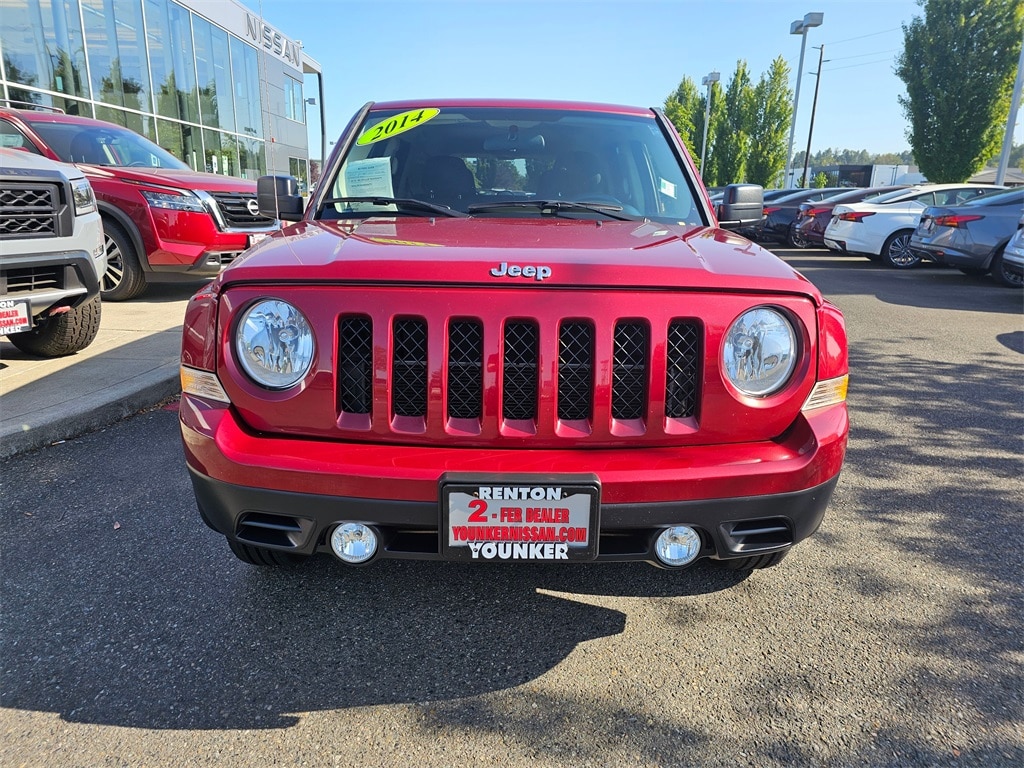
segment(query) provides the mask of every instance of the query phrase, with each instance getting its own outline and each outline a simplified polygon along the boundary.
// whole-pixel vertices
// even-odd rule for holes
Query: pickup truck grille
[[[36,183],[7,182],[0,192],[0,239],[35,237],[54,237],[60,235],[59,200],[58,186],[54,184]]]
[[[274,225],[274,220],[258,213],[254,214],[248,209],[249,201],[256,199],[253,194],[221,192],[210,192],[211,196],[215,201],[228,228],[245,230],[249,229],[263,230]]]
[[[500,374],[497,378],[502,420],[525,433],[533,432],[542,413],[541,391],[552,392],[557,400],[557,419],[584,429],[594,417],[594,400],[610,401],[612,418],[624,422],[638,422],[646,416],[650,405],[648,387],[652,349],[651,329],[646,322],[633,319],[615,321],[612,332],[611,384],[604,392],[596,391],[595,322],[568,318],[549,328],[531,320],[506,320],[494,334],[500,338]],[[389,368],[392,416],[427,419],[430,397],[428,351],[433,333],[443,334],[447,357],[442,368],[446,419],[480,423],[484,419],[485,383],[484,322],[477,319],[453,319],[434,328],[421,319],[397,319],[392,324],[390,334],[391,363]],[[666,402],[666,416],[680,420],[696,416],[702,367],[701,329],[694,320],[672,320],[660,347],[667,373],[660,396]],[[370,415],[373,408],[373,321],[367,316],[348,316],[339,321],[337,404],[342,413]],[[545,332],[558,335],[557,369],[548,388],[541,365],[540,338]]]

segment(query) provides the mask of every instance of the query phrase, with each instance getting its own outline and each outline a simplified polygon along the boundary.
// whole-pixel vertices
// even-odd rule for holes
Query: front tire
[[[789,549],[779,552],[742,558],[722,560],[718,561],[722,567],[728,570],[741,571],[746,571],[763,569],[775,566],[783,560],[788,554]]]
[[[307,557],[287,553],[260,547],[257,547],[234,541],[227,542],[231,550],[238,559],[250,565],[263,567],[286,568],[294,568],[306,562]]]
[[[139,296],[146,288],[147,284],[138,254],[128,235],[121,226],[108,219],[103,218],[104,242],[107,258],[107,268],[101,280],[101,296],[104,301],[125,301]]]
[[[1007,287],[1018,289],[1024,287],[1024,276],[1019,272],[1009,269],[1005,263],[1003,249],[993,259],[991,270],[993,277],[998,283]]]
[[[907,229],[894,232],[884,243],[881,254],[882,260],[887,266],[897,269],[910,269],[919,266],[921,259],[910,250],[910,242],[914,230]]]
[[[60,357],[78,352],[90,345],[98,333],[101,315],[101,299],[97,296],[64,313],[48,317],[37,327],[31,330],[8,335],[8,338],[13,345],[24,353],[44,357]]]

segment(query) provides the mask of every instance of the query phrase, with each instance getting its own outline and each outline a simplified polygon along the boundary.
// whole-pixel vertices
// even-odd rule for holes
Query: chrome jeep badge
[[[544,265],[527,265],[523,266],[511,264],[504,262],[497,267],[491,269],[490,274],[495,277],[521,277],[532,278],[539,282],[551,276],[552,272],[551,267]]]

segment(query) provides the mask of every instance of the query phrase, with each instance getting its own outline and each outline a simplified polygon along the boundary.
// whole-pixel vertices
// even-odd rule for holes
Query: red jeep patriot
[[[447,559],[471,562],[639,560],[674,569],[707,557],[744,570],[772,565],[818,528],[842,467],[847,439],[847,343],[843,316],[805,278],[770,253],[724,228],[748,225],[762,216],[762,188],[733,184],[716,212],[676,131],[658,110],[562,102],[448,100],[368,104],[350,122],[307,209],[289,176],[259,179],[259,206],[266,216],[297,222],[248,251],[191,299],[184,324],[180,418],[186,458],[202,518],[249,564],[286,565],[325,551],[352,565],[383,558]]]

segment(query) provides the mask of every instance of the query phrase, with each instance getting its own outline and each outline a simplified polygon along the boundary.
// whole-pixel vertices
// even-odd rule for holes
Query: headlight
[[[195,195],[186,191],[179,193],[161,192],[142,190],[141,193],[151,207],[181,211],[208,212],[201,200]]]
[[[796,365],[797,351],[796,335],[791,324],[781,312],[767,307],[761,307],[747,311],[733,322],[728,331],[722,354],[722,364],[731,383],[743,394],[758,397],[770,395],[783,387],[789,379]]]
[[[86,178],[76,179],[71,181],[72,193],[76,215],[83,215],[92,212],[96,210],[96,203],[94,193],[90,183]]]
[[[314,348],[313,334],[306,319],[300,311],[289,303],[274,299],[265,299],[257,302],[243,314],[235,332],[235,351],[241,366],[254,382],[269,389],[278,390],[286,389],[298,383],[308,372],[312,363]]]

